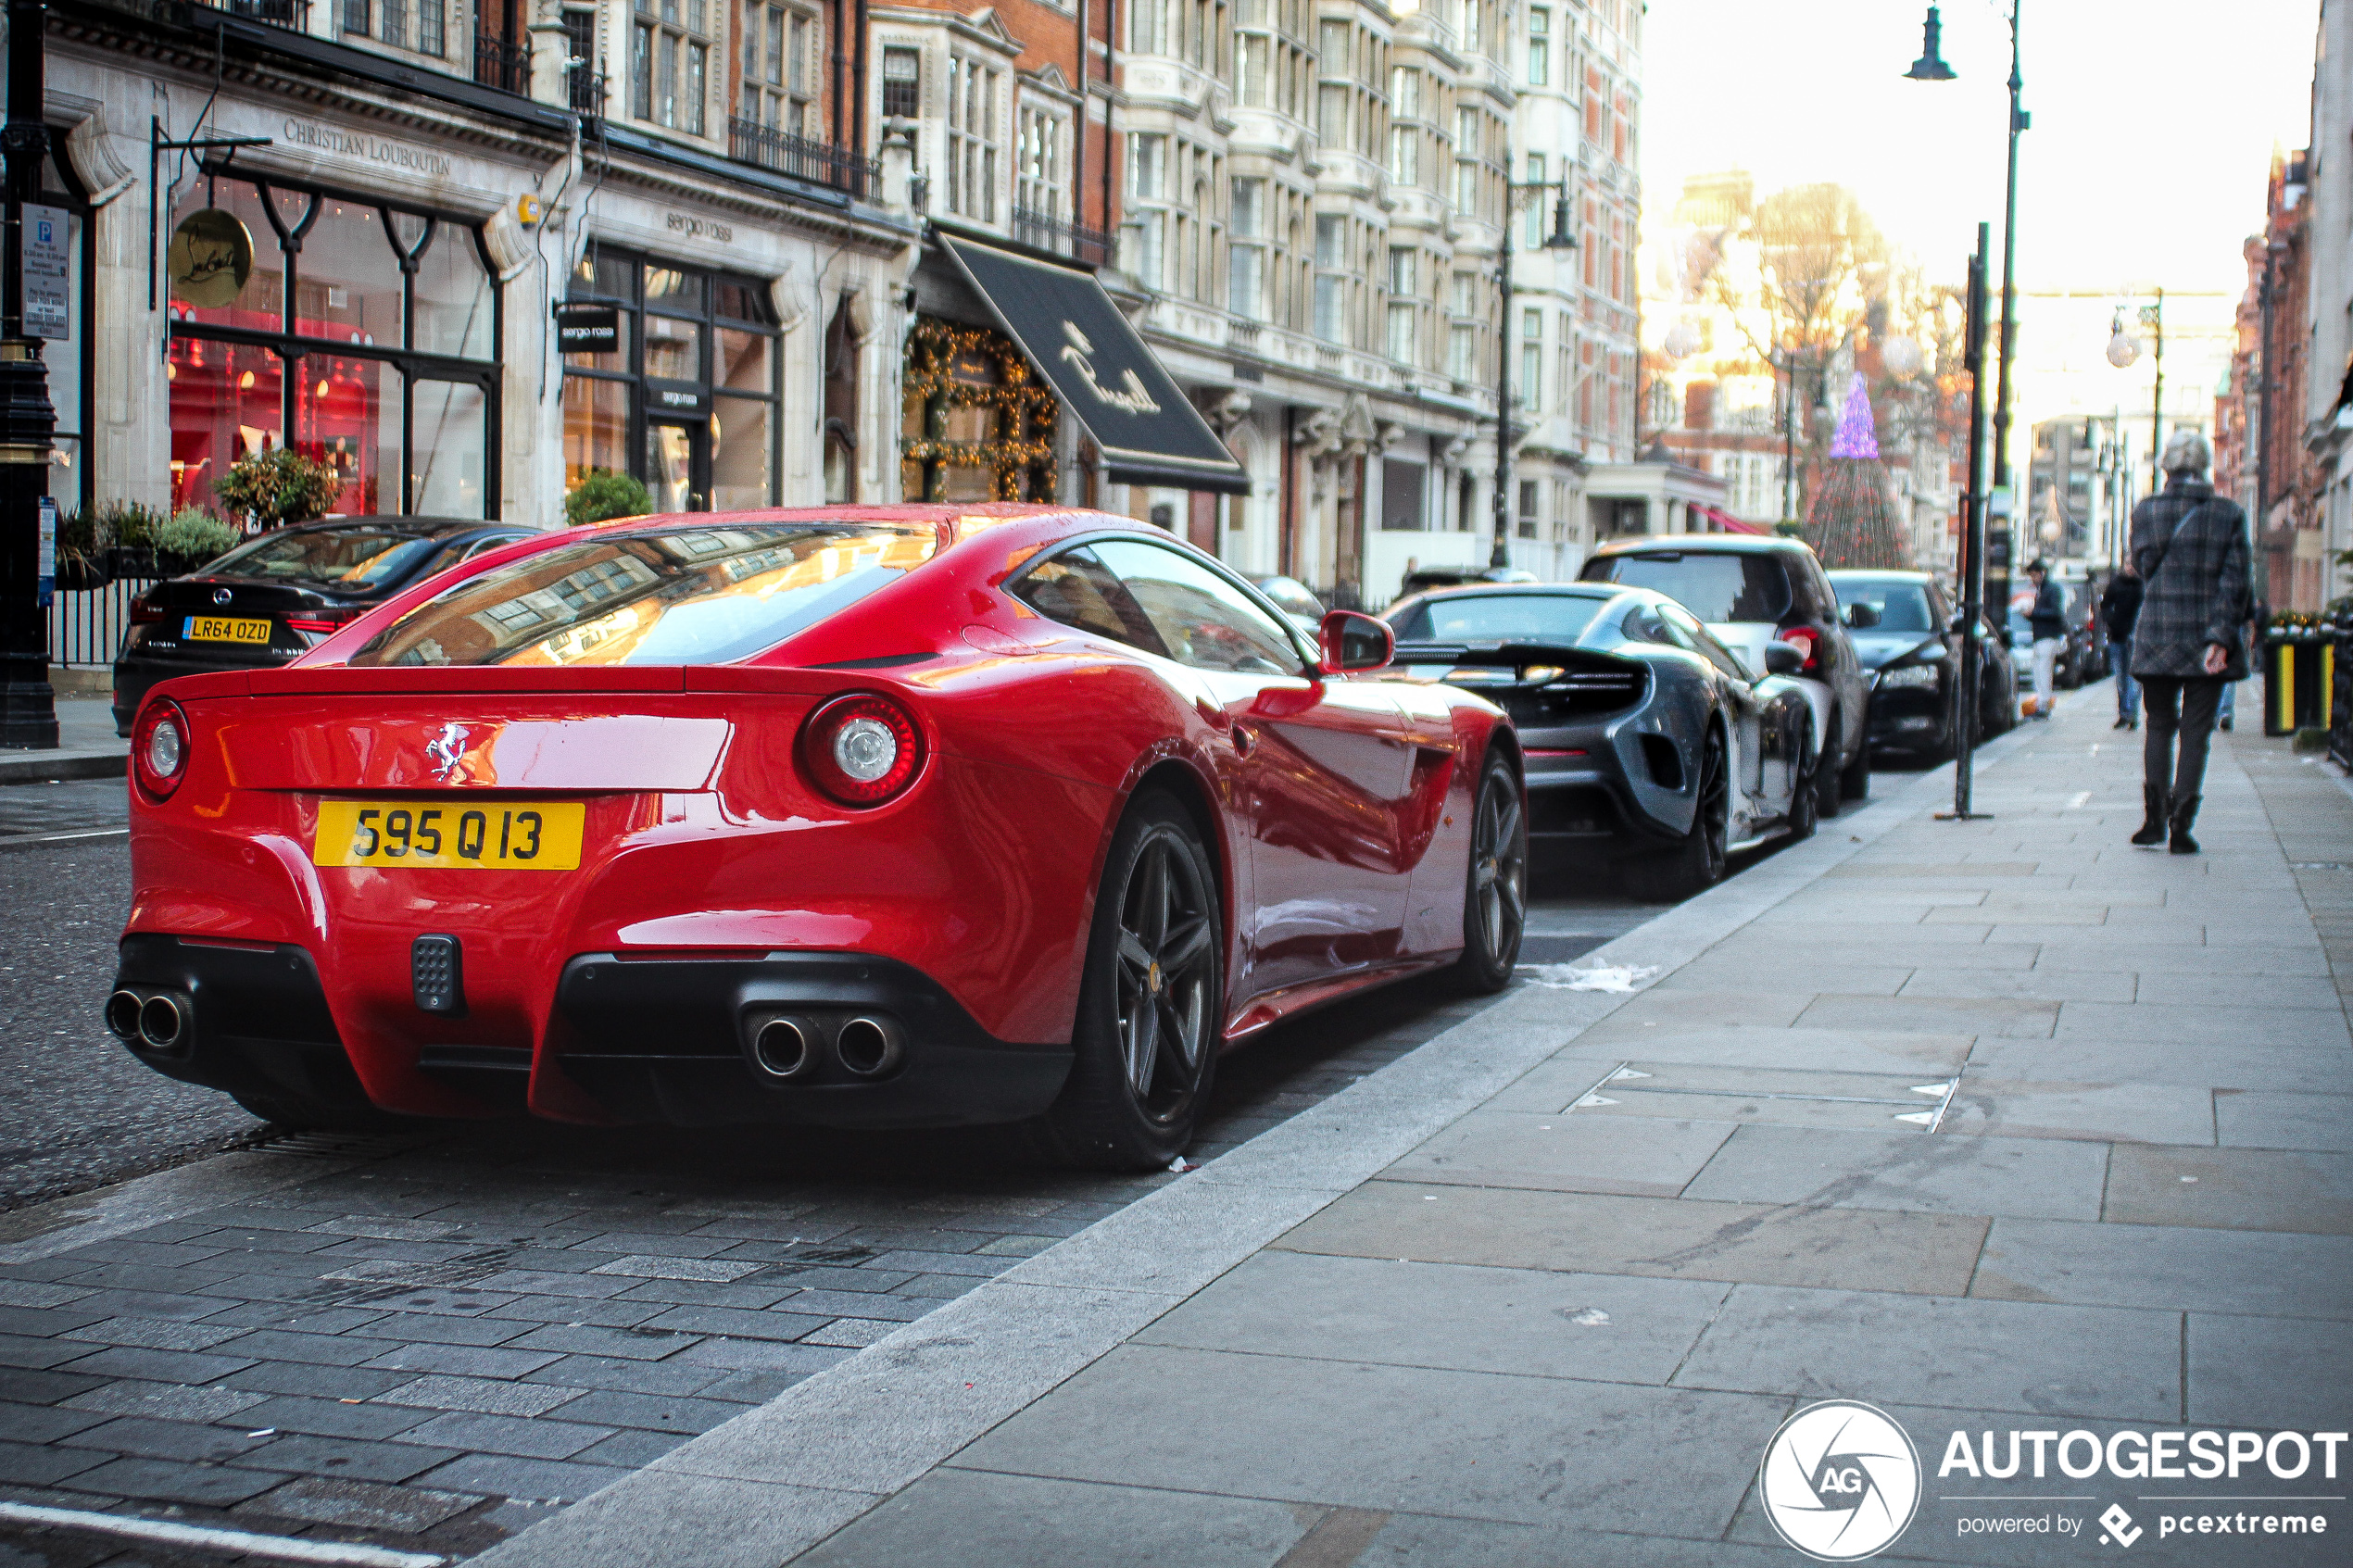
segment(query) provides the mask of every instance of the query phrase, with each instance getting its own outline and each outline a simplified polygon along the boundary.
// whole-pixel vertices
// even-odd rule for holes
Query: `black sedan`
[[[284,665],[391,595],[484,551],[528,536],[535,531],[513,523],[417,517],[360,517],[278,529],[242,544],[194,573],[157,583],[131,604],[129,633],[113,668],[113,713],[119,734],[126,735],[147,690],[159,681],[194,673]]]
[[[1868,724],[1869,743],[1875,753],[1903,753],[1925,761],[1941,760],[1954,751],[1954,691],[1961,662],[1963,639],[1954,611],[1941,583],[1929,573],[1908,571],[1848,570],[1827,573],[1848,621],[1850,637],[1871,683]],[[2016,721],[2017,676],[2002,640],[1981,623],[1978,734],[1988,737],[2007,731]]]
[[[1727,854],[1778,835],[1807,836],[1816,827],[1816,737],[1811,707],[1795,674],[1806,656],[1785,642],[1767,646],[1769,673],[1756,674],[1676,600],[1651,590],[1592,583],[1501,583],[1435,590],[1401,600],[1384,614],[1396,637],[1397,678],[1441,682],[1477,691],[1510,713],[1522,742],[1532,850],[1600,852],[1612,858],[1636,897],[1669,901],[1703,889],[1723,876]]]

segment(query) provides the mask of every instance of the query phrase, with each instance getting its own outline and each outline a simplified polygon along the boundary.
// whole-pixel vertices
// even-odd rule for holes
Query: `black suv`
[[[473,556],[535,533],[516,523],[415,517],[359,517],[274,530],[242,544],[194,573],[156,583],[132,603],[127,638],[114,666],[112,712],[119,734],[126,736],[145,693],[157,682],[195,673],[284,665],[391,596]]]

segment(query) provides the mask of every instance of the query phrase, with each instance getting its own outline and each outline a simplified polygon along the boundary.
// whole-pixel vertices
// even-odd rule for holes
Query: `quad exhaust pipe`
[[[899,1069],[905,1053],[903,1032],[895,1019],[880,1014],[856,1014],[830,1028],[828,1020],[808,1015],[751,1013],[744,1020],[743,1053],[760,1081],[773,1085],[799,1084],[815,1078],[830,1064],[852,1079],[870,1080],[886,1076]]]
[[[110,995],[103,1012],[107,1029],[126,1044],[159,1052],[174,1051],[185,1046],[191,1034],[192,1010],[187,999],[171,992],[120,989]]]

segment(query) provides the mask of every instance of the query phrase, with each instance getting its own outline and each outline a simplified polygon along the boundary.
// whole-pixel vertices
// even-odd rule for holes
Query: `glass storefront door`
[[[648,420],[645,458],[645,481],[655,512],[664,513],[707,509],[710,488],[708,428],[702,421],[692,424]]]

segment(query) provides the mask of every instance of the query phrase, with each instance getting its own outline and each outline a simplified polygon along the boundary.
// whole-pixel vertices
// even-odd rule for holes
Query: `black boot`
[[[2202,797],[2196,796],[2178,797],[2173,802],[2170,823],[2171,829],[2170,852],[2175,854],[2199,854],[2200,847],[2190,833]]]
[[[2152,785],[2145,784],[2145,822],[2132,836],[2131,843],[2136,847],[2152,847],[2165,841],[2168,834],[2166,792]]]

